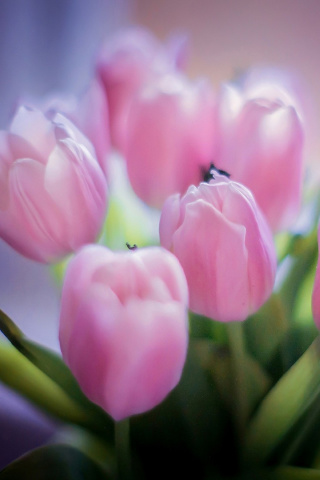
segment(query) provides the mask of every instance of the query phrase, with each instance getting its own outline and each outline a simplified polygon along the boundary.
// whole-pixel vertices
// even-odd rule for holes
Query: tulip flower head
[[[276,264],[276,255],[271,232],[264,217],[249,190],[242,185],[231,180],[219,170],[212,173],[214,178],[207,183],[201,183],[199,187],[191,186],[185,195],[175,194],[168,198],[163,207],[160,222],[160,244],[174,253],[182,265],[188,282],[190,299],[190,309],[199,314],[224,322],[245,320],[249,315],[258,310],[271,294],[275,278]]]
[[[93,242],[98,235],[104,220],[107,201],[107,187],[105,177],[97,161],[93,156],[93,148],[89,141],[76,129],[72,123],[60,114],[55,114],[51,120],[38,110],[20,106],[8,131],[0,132],[0,236],[20,253],[32,259],[42,262],[53,262],[74,251],[84,244]]]
[[[111,140],[114,147],[123,152],[126,140],[126,130],[127,118],[132,100],[137,93],[145,84],[164,72],[169,72],[183,65],[186,52],[186,42],[184,36],[179,42],[179,37],[172,38],[167,48],[163,47],[149,32],[140,28],[133,28],[117,35],[112,39],[104,44],[98,56],[97,63],[97,76],[102,82],[108,102],[110,121]]]
[[[215,142],[214,113],[214,96],[209,84],[203,80],[192,83],[180,74],[176,73],[160,77],[154,82],[147,85],[133,101],[128,119],[128,134],[125,154],[130,182],[136,194],[150,206],[161,208],[166,198],[173,193],[185,193],[189,185],[201,183],[202,169],[206,168],[213,154]]]
[[[233,179],[246,185],[253,193],[257,202],[265,215],[273,231],[279,231],[291,226],[297,215],[300,207],[301,199],[303,167],[303,152],[304,136],[302,120],[297,112],[291,96],[287,94],[284,88],[278,89],[273,85],[260,84],[256,86],[252,84],[243,91],[234,85],[227,84],[222,87],[217,102],[217,148],[214,156],[217,166],[230,172]]]
[[[60,343],[63,357],[78,381],[80,386],[89,399],[100,406],[116,420],[147,411],[162,401],[166,396],[179,382],[186,356],[188,340],[187,313],[188,292],[186,280],[182,268],[174,255],[159,247],[152,247],[141,249],[134,248],[126,252],[113,252],[104,247],[91,245],[83,248],[71,261],[68,267],[63,288],[60,321]]]

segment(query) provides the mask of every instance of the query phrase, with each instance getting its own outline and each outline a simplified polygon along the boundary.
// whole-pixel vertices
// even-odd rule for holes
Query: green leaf
[[[244,327],[247,344],[248,349],[257,360],[264,366],[268,366],[269,363],[283,339],[290,326],[287,318],[285,312],[281,299],[278,295],[273,294],[263,307],[254,315],[245,322]]]
[[[304,468],[297,467],[291,466],[284,466],[275,469],[272,471],[266,474],[266,476],[258,477],[262,480],[320,480],[320,470]]]
[[[72,404],[76,406],[75,410],[85,412],[76,423],[86,426],[97,433],[101,433],[106,438],[113,438],[113,421],[98,407],[90,402],[82,392],[71,372],[59,355],[52,351],[27,339],[21,331],[7,315],[0,309],[0,329],[16,349],[44,374],[42,377],[36,374],[36,370],[27,368],[27,362],[23,365],[23,369],[32,372],[32,376],[37,377],[39,383],[41,377],[44,383],[43,387],[49,384],[53,387],[53,381],[56,385],[56,391],[64,392],[64,396],[67,397]],[[38,399],[30,396],[29,390],[24,384],[19,386],[21,392],[34,402]],[[51,414],[55,414],[56,410],[53,406],[50,406],[50,399],[40,406],[48,410]],[[13,388],[18,388],[13,378],[10,385]],[[22,359],[15,355],[16,362],[23,364]],[[0,379],[6,382],[9,382],[1,373],[0,368]],[[44,391],[41,396],[46,396]],[[52,382],[48,382],[49,378]]]
[[[44,373],[58,384],[68,395],[79,403],[87,407],[90,402],[84,395],[80,389],[76,380],[69,369],[58,354],[48,349],[25,338],[21,339],[22,352],[28,359]]]
[[[311,468],[305,468],[293,467],[287,466],[289,467],[280,467],[274,470],[270,475],[270,480],[320,480],[320,470],[316,470]]]
[[[306,275],[298,293],[295,305],[294,314],[294,319],[296,324],[303,325],[309,325],[313,323],[312,304],[312,297],[313,287],[315,279],[316,265],[316,260],[311,267]]]
[[[259,470],[255,470],[244,473],[238,476],[233,478],[232,480],[320,480],[320,470],[290,466],[284,466],[273,469]],[[217,480],[213,476],[206,480]]]
[[[245,440],[243,452],[244,463],[248,465],[260,464],[266,461],[273,451],[292,427],[306,411],[320,390],[320,340],[319,336],[302,356],[276,384],[267,395],[261,403],[257,411],[249,424]]]
[[[289,465],[291,464],[303,466],[313,466],[315,469],[316,458],[318,453],[317,448],[319,444],[320,412],[320,392],[315,397],[312,403],[305,413],[293,426],[288,432],[279,446],[275,451],[272,457],[272,463],[279,465]]]
[[[111,477],[100,467],[85,455],[78,450],[69,446],[61,445],[54,445],[40,448],[33,451],[14,462],[0,472],[0,480],[89,480],[106,480]]]
[[[279,292],[282,298],[288,318],[293,318],[295,306],[302,286],[310,270],[313,269],[318,258],[317,228],[306,237],[301,239],[299,246],[291,257],[287,258],[291,263],[290,268],[285,280],[282,285]]]
[[[225,403],[229,409],[232,408],[234,402],[233,389],[233,382],[231,370],[232,364],[230,354],[227,348],[216,347],[218,348],[211,349],[210,358],[208,366],[215,383]],[[244,359],[244,369],[246,373],[246,392],[249,412],[252,412],[258,403],[263,397],[271,386],[271,381],[268,375],[257,361],[248,355]]]
[[[320,480],[320,470],[314,469],[304,468],[292,466],[280,466],[282,467],[264,469],[250,470],[238,475],[230,477],[225,475],[221,476],[216,474],[215,472],[206,476],[206,480],[275,480]]]
[[[68,445],[79,450],[94,461],[95,463],[100,464],[102,468],[108,468],[109,471],[115,470],[115,455],[114,446],[106,443],[103,439],[96,436],[87,430],[75,425],[64,424],[57,429],[53,437],[51,437],[51,444],[59,444]]]
[[[114,423],[105,413],[101,408],[93,404],[82,392],[76,380],[69,369],[63,361],[61,357],[54,352],[44,347],[34,343],[26,339],[22,339],[22,344],[26,352],[28,352],[27,358],[30,358],[33,363],[44,373],[56,383],[74,400],[87,412],[87,418],[91,420],[85,425],[97,433],[102,433],[105,438],[113,439],[113,433]]]
[[[317,442],[316,450],[315,452],[313,461],[311,466],[314,468],[320,469],[320,446]]]
[[[313,322],[311,325],[300,325],[294,324],[286,334],[277,351],[276,355],[271,363],[275,362],[277,357],[281,356],[282,366],[285,372],[299,359],[310,346],[317,337],[319,333]]]
[[[4,342],[0,342],[0,380],[16,391],[20,393],[37,405],[51,414],[63,420],[78,423],[86,422],[87,415],[86,411],[82,408],[65,393],[59,386],[28,360],[12,346]]]

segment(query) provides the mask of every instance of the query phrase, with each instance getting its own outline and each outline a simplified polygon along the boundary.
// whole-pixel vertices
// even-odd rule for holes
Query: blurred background
[[[0,0],[0,127],[5,129],[19,97],[41,96],[53,91],[79,93],[86,85],[91,75],[96,51],[103,41],[121,28],[131,25],[141,25],[148,28],[162,41],[174,31],[186,32],[190,38],[190,57],[188,73],[191,77],[208,76],[215,87],[249,67],[257,65],[280,67],[298,75],[308,94],[313,126],[309,150],[314,162],[320,162],[320,141],[317,134],[320,117],[320,90],[319,86],[320,68],[320,0],[314,0],[145,0]],[[10,315],[31,338],[58,350],[58,337],[59,294],[51,274],[47,268],[21,257],[0,241],[0,308]],[[0,395],[0,468],[27,450],[48,440],[55,429],[55,424],[1,386]]]

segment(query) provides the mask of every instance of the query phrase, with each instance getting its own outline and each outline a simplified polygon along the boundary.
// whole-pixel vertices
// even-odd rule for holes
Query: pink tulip
[[[94,79],[90,84],[86,91],[78,98],[71,96],[55,96],[48,99],[42,107],[43,111],[53,110],[61,113],[69,118],[83,133],[92,143],[95,149],[96,155],[100,165],[106,176],[108,172],[107,156],[110,148],[109,118],[108,107],[101,83],[98,79]]]
[[[89,150],[92,146],[82,134],[66,118],[57,113],[51,120],[38,110],[20,107],[15,116],[8,131],[0,131],[0,236],[14,248],[27,257],[42,262],[52,262],[86,244],[94,241],[99,232],[105,217],[107,188],[105,177],[98,163]]]
[[[63,288],[60,322],[60,344],[63,357],[78,381],[81,388],[91,401],[99,405],[116,420],[147,411],[160,403],[179,381],[185,361],[188,341],[187,312],[188,295],[186,282],[183,271],[176,258],[169,252],[159,247],[153,247],[125,252],[113,252],[103,246],[92,245],[83,248],[70,263],[68,267]]]
[[[123,151],[126,137],[126,122],[132,99],[143,85],[161,73],[169,71],[180,67],[185,63],[186,49],[185,37],[171,39],[166,50],[149,32],[140,28],[133,28],[125,32],[121,32],[112,39],[105,43],[99,54],[97,62],[97,74],[104,86],[109,108],[111,136],[112,143],[118,150]]]
[[[163,208],[160,221],[160,243],[175,254],[183,267],[188,282],[190,299],[190,309],[197,313],[223,322],[244,320],[251,314],[258,310],[271,294],[275,278],[276,264],[276,255],[271,232],[263,215],[258,208],[250,191],[240,184],[230,180],[226,177],[215,173],[215,179],[207,183],[201,183],[199,187],[191,186],[183,197],[177,194],[168,198]]]
[[[209,165],[213,155],[215,139],[214,118],[214,97],[210,86],[204,80],[194,84],[188,82],[183,76],[176,73],[162,76],[157,81],[146,86],[132,103],[128,121],[128,135],[126,149],[126,157],[129,179],[136,194],[149,205],[161,208],[166,198],[173,193],[184,193],[191,184],[199,184],[203,176],[203,172]]]
[[[241,90],[231,85],[225,85],[221,90],[218,102],[217,117],[217,132],[218,144],[214,159],[215,164],[220,168],[228,171],[233,179],[242,183],[251,190],[274,232],[291,226],[299,211],[301,200],[303,165],[303,131],[302,122],[295,109],[293,99],[283,87],[276,88],[274,84],[250,84]]]

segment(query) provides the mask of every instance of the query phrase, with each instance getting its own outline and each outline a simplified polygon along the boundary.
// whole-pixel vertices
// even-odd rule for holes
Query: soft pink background
[[[287,69],[298,75],[310,93],[312,122],[314,130],[310,133],[312,144],[312,152],[313,160],[317,160],[320,154],[320,140],[317,132],[320,121],[320,0],[162,0],[158,2],[151,0],[134,0],[132,17],[137,23],[152,29],[154,33],[162,39],[175,30],[186,31],[191,37],[191,59],[188,71],[192,76],[207,75],[216,87],[223,81],[233,77],[235,73],[257,64],[266,65]]]

